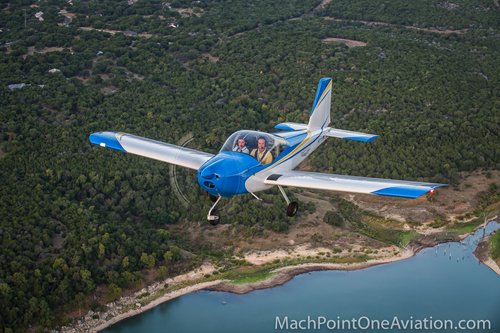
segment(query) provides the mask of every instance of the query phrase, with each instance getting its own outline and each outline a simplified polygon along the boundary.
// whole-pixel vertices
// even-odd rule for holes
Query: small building
[[[41,21],[44,21],[43,15],[45,14],[41,11],[40,11],[36,13],[35,12],[35,16],[39,21],[43,22]]]

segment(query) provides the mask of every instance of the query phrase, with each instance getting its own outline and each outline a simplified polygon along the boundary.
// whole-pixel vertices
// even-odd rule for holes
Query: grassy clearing
[[[312,258],[289,258],[275,261],[275,262],[262,266],[243,266],[213,277],[216,278],[228,279],[234,284],[256,283],[271,278],[275,273],[272,271],[280,267],[293,266],[308,263],[336,263],[341,264],[365,262],[371,258],[365,254],[354,255],[354,256],[323,258],[316,257]]]
[[[446,230],[450,232],[455,234],[460,235],[472,232],[474,230],[484,222],[483,218],[477,217],[479,218],[476,218],[471,221],[464,223],[457,223],[446,226]]]
[[[240,276],[231,280],[231,283],[235,284],[239,284],[254,283],[266,280],[274,275],[274,273],[268,270],[262,270],[264,271],[259,271]]]
[[[347,222],[352,228],[352,230],[369,237],[386,243],[398,246],[405,246],[419,234],[414,231],[408,230],[401,230],[401,223],[394,220],[384,218],[375,214],[363,210],[354,204],[338,197],[333,197],[332,202],[338,206],[338,211],[325,216],[328,223],[336,225],[343,225]]]
[[[352,223],[353,227],[355,231],[377,240],[390,244],[401,246],[405,246],[413,239],[419,234],[412,230],[404,230],[389,228],[382,226],[379,220],[382,219],[375,219],[372,215],[371,217],[360,222]]]
[[[418,235],[418,233],[414,231],[400,231],[398,237],[402,246],[405,246]]]
[[[241,266],[230,270],[220,274],[216,276],[217,278],[229,280],[234,284],[255,283],[269,278],[275,274],[271,272],[277,265],[265,265],[263,266]]]

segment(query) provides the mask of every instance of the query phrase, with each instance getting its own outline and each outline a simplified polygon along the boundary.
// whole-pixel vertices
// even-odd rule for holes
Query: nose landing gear
[[[287,216],[291,217],[295,216],[298,210],[298,202],[294,201],[295,202],[290,202],[290,201],[282,187],[279,184],[278,187],[281,193],[288,205],[287,208]]]
[[[208,222],[212,225],[214,226],[219,224],[220,220],[220,214],[219,210],[215,208],[221,198],[221,196],[216,197],[211,195],[210,196],[210,200],[214,203],[208,213],[207,218]]]

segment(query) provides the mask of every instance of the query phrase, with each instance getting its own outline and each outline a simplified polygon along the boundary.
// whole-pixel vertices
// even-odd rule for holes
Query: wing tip
[[[384,188],[371,192],[373,194],[383,196],[399,197],[415,199],[433,190],[434,189],[426,187],[418,188],[414,187],[396,186],[388,187]]]
[[[359,136],[345,137],[344,139],[348,140],[364,142],[371,142],[378,138],[380,136],[378,135],[374,135],[370,136]]]
[[[116,136],[116,132],[97,132],[89,135],[89,141],[93,144],[98,145],[102,147],[109,148],[121,151],[126,152],[126,151],[123,147],[118,140]]]
[[[436,189],[440,187],[445,187],[449,185],[445,184],[431,184],[433,185],[418,187],[420,188],[414,187],[398,186],[388,187],[377,190],[370,193],[373,194],[383,196],[387,196],[407,198],[415,199],[425,194],[431,194],[435,193]]]

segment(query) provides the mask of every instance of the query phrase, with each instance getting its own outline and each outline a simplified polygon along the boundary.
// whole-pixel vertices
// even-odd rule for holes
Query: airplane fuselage
[[[287,136],[282,137],[287,140],[287,145],[279,155],[275,157],[273,161],[266,165],[261,164],[257,159],[249,154],[231,151],[222,151],[202,165],[197,172],[198,182],[200,186],[214,196],[230,197],[237,194],[252,193],[268,189],[274,186],[263,183],[269,175],[285,171],[292,170],[311,154],[326,138],[324,134],[326,128],[313,131],[298,131]]]

